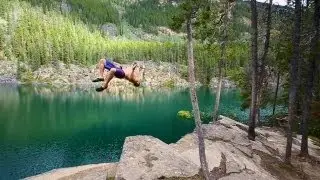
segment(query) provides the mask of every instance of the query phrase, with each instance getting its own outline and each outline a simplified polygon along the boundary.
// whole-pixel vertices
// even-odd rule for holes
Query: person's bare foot
[[[133,62],[132,66],[134,70],[138,65],[138,63],[137,62]]]
[[[101,87],[103,86],[96,88],[96,91],[99,92],[103,91],[104,90],[108,88],[106,87]]]

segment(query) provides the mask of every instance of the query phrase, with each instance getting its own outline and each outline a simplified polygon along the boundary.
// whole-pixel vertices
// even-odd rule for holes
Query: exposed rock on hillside
[[[16,76],[16,64],[13,63],[15,62],[7,61],[1,61],[0,59],[0,83],[17,83]]]
[[[116,25],[111,23],[106,23],[108,24],[104,24],[101,26],[101,30],[102,30],[104,34],[108,35],[110,37],[116,37],[118,34],[117,26]]]
[[[236,88],[236,86],[235,82],[232,81],[228,78],[223,78],[222,81],[222,87],[225,88]],[[218,78],[215,77],[211,79],[210,83],[210,87],[213,88],[217,88],[217,87],[219,83]]]
[[[25,64],[21,64],[21,67],[23,67],[23,71],[20,72],[21,82],[42,83],[46,83],[51,84],[57,87],[67,85],[79,85],[91,87],[95,87],[100,86],[101,83],[92,83],[91,81],[97,77],[98,77],[98,68],[94,65],[87,67],[73,64],[67,65],[60,62],[56,63],[43,66],[36,70],[32,72],[30,68]],[[178,70],[180,66],[169,63],[163,62],[141,61],[137,61],[138,63],[142,63],[146,66],[144,80],[142,85],[146,87],[156,88],[163,87],[187,87],[188,83],[185,79],[181,78],[180,72]],[[17,74],[17,67],[15,63],[11,61],[0,61],[0,82],[16,82]],[[132,89],[136,88],[130,83],[120,79],[115,78],[110,82],[109,89],[110,91],[117,90]],[[200,86],[199,82],[197,85]]]

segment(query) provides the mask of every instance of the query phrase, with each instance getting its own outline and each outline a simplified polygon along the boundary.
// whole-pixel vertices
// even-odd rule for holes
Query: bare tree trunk
[[[218,84],[216,92],[216,97],[213,116],[213,121],[215,121],[218,119],[218,115],[219,109],[220,99],[222,87],[222,76],[223,78],[222,66],[225,64],[226,60],[226,51],[227,35],[228,19],[229,7],[229,3],[230,2],[226,1],[224,7],[224,11],[223,26],[222,24],[223,31],[221,47],[221,56],[219,62],[219,66]]]
[[[220,98],[222,86],[222,65],[221,65],[223,60],[221,59],[219,62],[219,71],[218,84],[216,92],[216,97],[213,116],[213,121],[216,121],[218,118],[219,106],[220,102]],[[221,54],[225,53],[225,46],[223,42],[222,49],[221,47],[222,51]],[[223,56],[222,54],[221,56]]]
[[[266,77],[266,73],[265,66],[268,53],[269,49],[270,39],[271,21],[271,14],[272,4],[273,0],[269,0],[269,5],[267,7],[267,14],[266,31],[264,48],[264,52],[262,57],[261,60],[261,65],[260,70],[258,76],[257,96],[257,115],[258,113],[256,120],[257,124],[260,125],[260,110],[262,99],[263,98],[262,95],[263,91],[262,91],[265,86],[264,82]]]
[[[261,124],[261,120],[260,122],[261,118],[261,109],[259,108],[257,108],[256,113],[256,118],[255,116],[256,123],[255,121],[256,125],[257,126],[259,127]],[[261,97],[257,97],[257,104],[261,103],[260,102]]]
[[[302,134],[301,149],[300,154],[304,156],[308,156],[308,122],[310,118],[310,105],[312,102],[312,94],[314,78],[314,73],[316,70],[316,61],[320,56],[320,52],[318,51],[319,43],[319,29],[320,9],[319,0],[315,0],[314,3],[315,3],[314,20],[314,27],[315,35],[312,40],[311,45],[310,60],[309,58],[308,66],[306,83],[306,91],[304,94],[303,102],[304,104],[303,108],[302,121]]]
[[[318,67],[316,71],[314,84],[315,90],[315,99],[316,101],[320,101],[320,85],[319,87],[320,81],[320,76],[319,71],[320,73],[319,68],[319,61],[317,67],[318,65]]]
[[[199,154],[202,172],[206,180],[209,180],[209,174],[205,151],[205,146],[202,128],[201,125],[200,111],[199,110],[198,101],[196,93],[195,82],[194,65],[194,61],[192,37],[192,30],[191,19],[190,17],[187,21],[187,26],[188,46],[188,53],[189,73],[190,92],[190,96],[192,104],[195,121],[196,127],[196,131],[198,136]]]
[[[291,163],[292,141],[292,126],[295,119],[296,113],[296,102],[297,98],[298,82],[298,78],[297,74],[298,72],[298,63],[300,56],[300,44],[301,22],[301,0],[295,0],[295,22],[293,34],[293,53],[292,58],[290,64],[290,82],[289,99],[288,118],[287,139],[286,150],[285,159],[285,163],[289,164]]]
[[[251,0],[251,18],[252,24],[251,22],[252,30],[252,42],[251,46],[252,70],[251,68],[252,74],[252,82],[251,101],[251,106],[249,122],[248,137],[251,140],[255,140],[255,121],[257,106],[256,108],[257,94],[257,79],[258,71],[257,73],[258,61],[258,55],[257,48],[258,50],[257,41],[258,34],[257,27],[257,17],[256,0]]]
[[[273,116],[275,113],[276,105],[277,101],[278,89],[279,89],[280,77],[280,71],[278,71],[277,76],[277,81],[275,93],[273,105]]]

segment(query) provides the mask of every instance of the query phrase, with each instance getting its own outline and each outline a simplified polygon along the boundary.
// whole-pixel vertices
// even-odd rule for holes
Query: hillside
[[[0,0],[0,22],[1,26],[0,33],[0,59],[15,60],[19,62],[27,63],[32,66],[33,71],[48,63],[61,61],[67,64],[71,63],[76,64],[91,65],[96,63],[98,59],[105,57],[119,57],[124,63],[139,60],[149,60],[185,64],[187,59],[184,34],[175,32],[168,28],[172,15],[178,11],[176,5],[177,1],[155,0],[136,1],[132,0],[97,0],[93,1],[71,0],[17,0],[13,1],[5,0]],[[250,15],[248,2],[238,1],[234,10],[232,27],[235,33],[233,42],[229,43],[228,60],[226,67],[228,73],[236,68],[244,66],[249,59],[247,52],[249,47]],[[219,49],[216,44],[210,48],[196,42],[195,50],[197,73],[197,79],[207,84],[217,72],[216,68],[219,57]],[[18,72],[23,72],[18,63]]]

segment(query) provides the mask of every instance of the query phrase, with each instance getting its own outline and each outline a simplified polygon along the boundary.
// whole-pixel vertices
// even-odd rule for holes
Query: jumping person
[[[99,62],[99,73],[100,77],[93,80],[93,82],[105,81],[104,85],[100,87],[96,88],[96,91],[100,92],[108,88],[108,85],[111,80],[115,77],[121,79],[125,79],[132,83],[135,87],[139,87],[143,78],[144,71],[145,67],[138,67],[137,63],[133,63],[131,66],[124,68],[118,63],[115,62],[109,59],[101,59]],[[107,69],[108,71],[104,77],[104,70]]]

